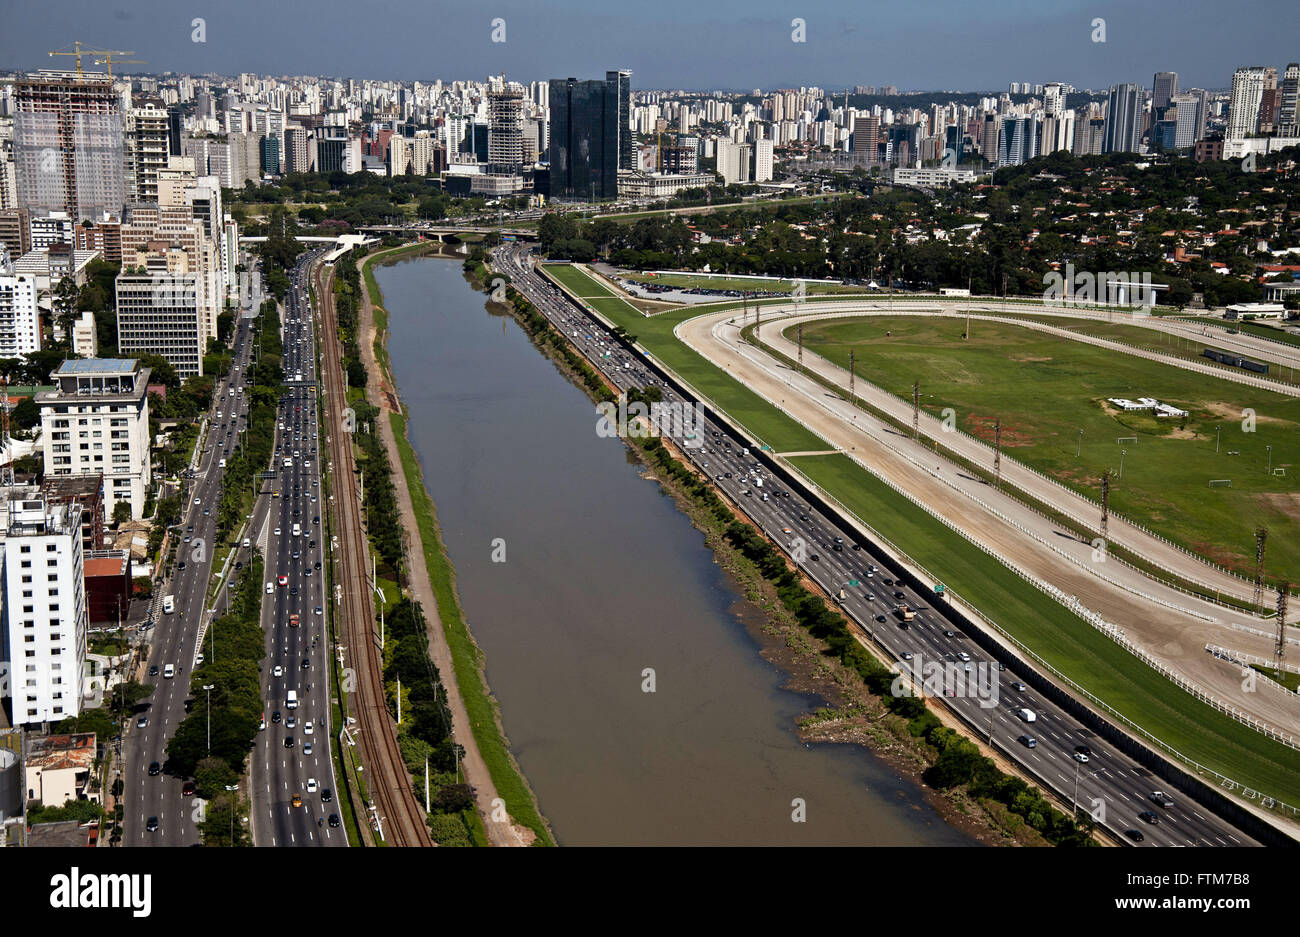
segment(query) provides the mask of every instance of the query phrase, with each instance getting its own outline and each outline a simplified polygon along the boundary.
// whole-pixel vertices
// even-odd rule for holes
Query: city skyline
[[[17,6],[7,13],[12,27],[0,40],[0,60],[10,69],[71,66],[45,55],[78,39],[93,46],[133,49],[143,64],[117,66],[120,71],[334,76],[397,81],[469,80],[504,71],[511,79],[534,80],[602,72],[614,63],[633,72],[638,89],[741,90],[811,86],[831,88],[890,84],[906,91],[997,91],[1014,82],[1060,82],[1101,90],[1117,82],[1149,83],[1156,71],[1178,71],[1183,85],[1225,90],[1240,63],[1283,65],[1297,57],[1286,30],[1258,30],[1256,24],[1288,15],[1285,5],[1267,0],[1247,2],[1226,19],[1208,0],[1131,9],[1118,2],[1072,3],[1049,10],[1017,0],[998,4],[996,12],[944,0],[924,8],[861,10],[822,0],[795,7],[723,0],[704,13],[680,0],[659,4],[655,21],[582,0],[544,11],[512,0],[494,10],[383,3],[367,8],[367,18],[339,30],[350,8],[339,0],[323,0],[312,20],[296,21],[291,10],[236,2],[215,10],[182,10],[153,0],[111,10],[79,0],[69,5],[68,16],[50,20],[35,7]],[[1052,38],[1029,43],[1007,43],[1008,17],[1029,35]],[[595,48],[582,37],[597,26],[603,41]],[[795,18],[802,20],[804,43],[791,40]],[[203,17],[202,42],[194,42],[194,17]],[[1105,42],[1095,42],[1097,18],[1105,20]],[[1208,17],[1217,21],[1215,30],[1199,30]]]

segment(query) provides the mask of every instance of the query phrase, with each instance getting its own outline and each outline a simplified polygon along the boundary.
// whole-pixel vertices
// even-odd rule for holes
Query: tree
[[[473,788],[467,784],[453,784],[442,787],[434,797],[432,805],[433,809],[442,813],[456,813],[473,808],[475,803]]]
[[[228,786],[232,786],[239,782],[239,776],[233,771],[225,760],[215,757],[206,757],[199,760],[195,768],[194,777],[199,795],[209,799],[215,798]]]
[[[132,508],[130,502],[122,500],[116,503],[113,510],[112,521],[115,525],[119,525],[123,523],[128,522],[132,519]]]
[[[248,831],[243,822],[243,815],[247,806],[232,792],[223,791],[208,802],[200,829],[200,834],[205,846],[220,847],[248,847],[252,845]]]
[[[78,289],[74,280],[70,277],[65,276],[59,282],[55,289],[52,299],[52,306],[56,321],[64,334],[64,344],[69,350],[72,346],[72,323],[76,313],[78,294]]]
[[[143,699],[147,698],[154,691],[154,685],[130,681],[118,685],[109,695],[108,703],[113,711],[122,714],[131,711]]]

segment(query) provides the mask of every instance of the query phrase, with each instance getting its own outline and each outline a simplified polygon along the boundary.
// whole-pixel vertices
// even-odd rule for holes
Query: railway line
[[[335,582],[342,586],[337,609],[341,611],[348,663],[356,677],[352,693],[366,772],[365,783],[377,814],[370,817],[372,825],[390,845],[429,846],[434,845],[398,747],[395,725],[386,707],[381,654],[374,629],[375,613],[366,559],[367,549],[355,463],[343,416],[346,405],[340,347],[332,299],[332,269],[317,264],[310,273],[317,297],[316,309],[323,353],[322,384],[326,402],[326,426],[335,429],[327,434],[334,483],[330,501],[339,543],[331,549],[338,560]]]

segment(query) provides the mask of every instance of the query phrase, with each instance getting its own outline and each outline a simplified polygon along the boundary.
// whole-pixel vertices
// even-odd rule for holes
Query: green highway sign
[[[860,581],[856,579],[849,580],[848,586],[855,587],[860,585]]]

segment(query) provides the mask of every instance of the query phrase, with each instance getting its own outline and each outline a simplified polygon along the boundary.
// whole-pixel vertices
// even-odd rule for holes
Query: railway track
[[[321,374],[325,390],[334,501],[333,506],[339,538],[340,574],[336,581],[341,584],[344,631],[356,682],[353,696],[366,769],[366,786],[378,811],[384,840],[392,845],[433,846],[432,841],[399,749],[394,723],[386,707],[381,656],[374,627],[375,613],[369,582],[366,538],[362,523],[355,462],[348,434],[340,430],[346,405],[341,357],[331,292],[332,274],[318,264],[313,267],[311,278],[315,286],[324,364]]]

